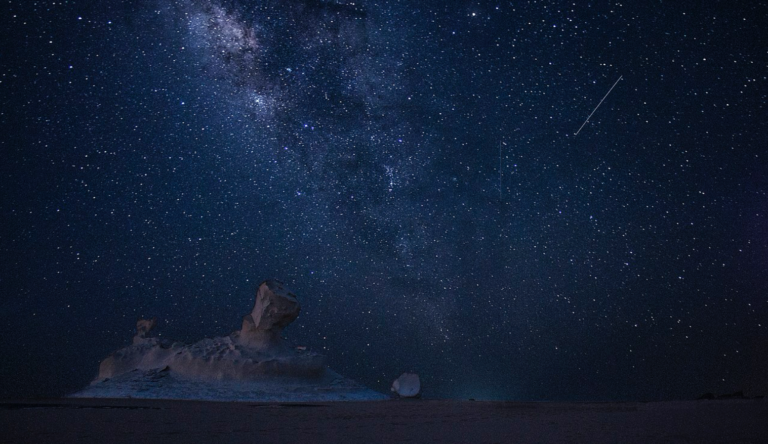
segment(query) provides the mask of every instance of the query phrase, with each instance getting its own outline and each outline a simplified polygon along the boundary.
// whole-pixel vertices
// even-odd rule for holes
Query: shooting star
[[[502,145],[506,146],[507,144],[501,141],[500,140],[499,147],[499,186],[500,200],[502,197],[503,184],[502,181],[503,172],[502,157]],[[519,128],[514,130],[518,132]]]
[[[586,124],[595,112],[615,87],[622,78],[624,76],[620,76],[619,78],[613,85],[602,99],[598,104],[579,129],[574,135],[574,136],[578,135],[581,130]]]

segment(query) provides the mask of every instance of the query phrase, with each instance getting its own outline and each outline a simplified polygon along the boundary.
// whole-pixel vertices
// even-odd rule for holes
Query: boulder
[[[395,393],[402,398],[416,398],[421,396],[421,386],[418,374],[405,372],[392,383],[391,391]]]

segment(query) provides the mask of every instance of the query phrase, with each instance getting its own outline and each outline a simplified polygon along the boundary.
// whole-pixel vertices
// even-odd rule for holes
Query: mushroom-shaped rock
[[[152,319],[138,319],[136,326],[137,332],[133,339],[133,343],[134,345],[151,342],[151,341],[148,337],[149,332],[155,327],[157,322],[157,318],[153,317]]]
[[[252,348],[263,350],[276,348],[280,346],[282,330],[296,319],[300,311],[300,305],[295,295],[278,280],[267,280],[260,285],[257,291],[255,304],[250,314],[244,316],[242,326],[239,335],[239,344]]]
[[[412,373],[404,373],[392,383],[391,391],[396,393],[400,398],[415,398],[420,396],[421,392],[420,378],[419,378],[418,374]]]

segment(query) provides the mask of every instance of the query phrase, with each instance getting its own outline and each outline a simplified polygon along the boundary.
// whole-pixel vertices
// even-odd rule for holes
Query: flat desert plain
[[[489,402],[434,400],[397,400],[370,402],[339,402],[308,404],[186,401],[128,399],[55,399],[55,400],[0,401],[0,442],[9,443],[302,443],[576,443],[768,443],[768,402],[764,400],[715,400],[639,403],[561,403]]]

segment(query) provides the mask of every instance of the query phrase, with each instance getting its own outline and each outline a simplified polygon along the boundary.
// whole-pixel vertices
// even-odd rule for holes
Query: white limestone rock
[[[261,284],[257,292],[255,304],[250,314],[244,316],[241,329],[237,338],[238,343],[253,349],[266,350],[279,348],[281,344],[281,333],[284,328],[296,319],[300,312],[300,305],[295,295],[280,282],[276,280],[268,280]]]
[[[152,319],[139,319],[136,326],[137,332],[133,339],[133,344],[135,345],[152,342],[148,336],[150,331],[156,326],[157,322],[157,318],[153,317]]]
[[[205,338],[193,344],[173,343],[146,336],[156,324],[156,319],[137,321],[137,332],[132,345],[116,351],[101,362],[98,375],[89,387],[73,395],[81,397],[137,397],[141,398],[279,400],[282,387],[292,387],[299,395],[286,395],[286,399],[309,399],[313,397],[325,400],[340,399],[385,399],[384,395],[372,391],[334,373],[325,367],[325,357],[304,348],[297,349],[285,346],[281,337],[282,330],[298,316],[301,308],[296,296],[279,281],[267,280],[259,286],[253,311],[244,317],[241,330],[224,337]],[[218,389],[230,394],[222,398],[215,394]],[[173,390],[159,383],[173,381]]]
[[[406,372],[394,381],[391,388],[391,391],[396,393],[400,398],[416,398],[420,396],[421,390],[420,377],[415,373],[408,373]]]

